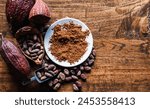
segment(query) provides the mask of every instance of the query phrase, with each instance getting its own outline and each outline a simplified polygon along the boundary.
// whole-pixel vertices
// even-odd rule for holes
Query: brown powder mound
[[[53,55],[58,59],[56,60],[62,61],[66,61],[66,59],[69,63],[73,63],[79,61],[79,60],[83,54],[84,54],[87,47],[87,42],[85,41],[86,37],[87,36],[89,35],[89,31],[88,30],[84,31],[82,31],[82,27],[78,25],[73,23],[74,22],[69,22],[71,23],[66,23],[62,25],[58,25],[54,27],[54,33],[51,40],[50,39],[51,47],[48,49],[51,51],[52,55]]]

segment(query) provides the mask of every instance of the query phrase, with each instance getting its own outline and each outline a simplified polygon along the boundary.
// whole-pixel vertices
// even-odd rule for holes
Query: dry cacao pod
[[[19,39],[23,40],[21,39],[25,40],[29,40],[25,38],[28,36],[32,36],[37,35],[40,40],[40,44],[41,44],[43,48],[44,46],[42,45],[44,45],[43,42],[44,44],[43,39],[41,33],[35,28],[28,26],[24,26],[26,27],[23,27],[16,32],[16,35],[15,35],[18,42],[21,40]],[[23,54],[30,60],[34,62],[35,64],[40,65],[42,64],[44,55],[45,51],[44,53],[44,48],[43,49],[43,53],[40,55],[37,53],[34,55],[37,56],[41,57],[41,59],[37,58],[38,59],[34,59],[29,56],[22,50]],[[21,47],[21,43],[19,43],[21,50],[22,48]]]
[[[10,25],[10,26],[12,33],[14,33],[20,28],[24,26],[29,24],[28,16],[29,16],[30,11],[33,6],[35,2],[35,0],[7,0],[6,5],[6,14],[7,20]]]
[[[1,41],[0,49],[0,53],[2,57],[8,66],[11,70],[12,74],[14,74],[14,76],[18,76],[19,77],[24,76],[28,76],[30,73],[30,66],[27,60],[23,54],[22,53],[20,49],[12,42],[4,38],[3,37],[1,34],[0,41],[1,39],[0,43]]]

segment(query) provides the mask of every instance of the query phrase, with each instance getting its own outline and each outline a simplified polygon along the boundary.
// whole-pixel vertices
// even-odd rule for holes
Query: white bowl
[[[89,56],[92,50],[93,46],[93,38],[90,30],[89,29],[84,23],[77,19],[71,18],[66,17],[68,18],[63,18],[55,22],[50,26],[45,35],[44,42],[44,47],[47,54],[50,59],[55,63],[61,66],[66,67],[73,67],[78,65],[84,62]],[[51,50],[50,52],[49,49],[51,45],[51,43],[49,42],[52,37],[54,31],[53,30],[54,27],[59,24],[62,25],[65,23],[69,23],[70,22],[74,22],[72,23],[80,25],[82,26],[82,30],[89,30],[90,33],[89,36],[86,37],[86,42],[87,40],[88,45],[84,54],[83,55],[77,62],[73,63],[70,64],[68,61],[61,61],[60,63],[60,61],[56,59],[56,57],[51,54]]]

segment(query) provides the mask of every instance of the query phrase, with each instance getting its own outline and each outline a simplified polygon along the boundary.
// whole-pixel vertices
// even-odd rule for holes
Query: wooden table
[[[44,0],[51,8],[52,14],[52,18],[51,23],[58,19],[62,18],[67,16],[79,19],[87,24],[91,30],[94,38],[94,44],[96,51],[97,55],[94,67],[93,67],[92,71],[88,76],[87,82],[83,82],[83,91],[150,91],[150,46],[148,40],[141,40],[141,38],[132,37],[128,38],[129,37],[124,36],[120,33],[116,35],[117,32],[120,31],[121,25],[123,21],[130,14],[128,14],[134,6],[134,11],[136,11],[146,4],[149,0]],[[0,91],[49,91],[44,85],[33,87],[24,87],[20,86],[16,83],[15,83],[10,74],[5,63],[0,56]],[[5,15],[5,6],[6,0],[0,0],[0,32],[9,30]],[[72,91],[72,88],[70,84],[65,84],[67,85],[62,86],[59,91]],[[6,37],[11,40],[15,40],[9,35]],[[32,83],[35,84],[37,83]]]

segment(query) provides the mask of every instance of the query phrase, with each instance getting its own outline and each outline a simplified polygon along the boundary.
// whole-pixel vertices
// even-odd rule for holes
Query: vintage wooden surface
[[[93,34],[94,39],[94,43],[96,50],[97,56],[94,67],[93,67],[92,71],[88,76],[87,82],[83,83],[83,91],[150,91],[150,44],[147,40],[143,40],[136,38],[132,38],[130,39],[123,36],[119,36],[123,38],[116,37],[116,33],[119,29],[123,19],[127,17],[129,13],[135,6],[134,11],[138,10],[148,2],[148,0],[44,0],[51,8],[52,14],[52,18],[51,23],[57,19],[62,18],[67,16],[77,18],[81,20],[87,24],[91,30]],[[6,65],[4,61],[0,57],[0,91],[48,91],[48,88],[46,86],[26,87],[22,87],[16,84],[13,80],[9,73]],[[6,21],[5,12],[5,6],[6,0],[0,0],[0,32],[4,31],[8,31],[8,25]],[[72,91],[71,85],[67,84],[63,86],[59,91]],[[13,38],[9,36],[8,38],[13,40]]]

